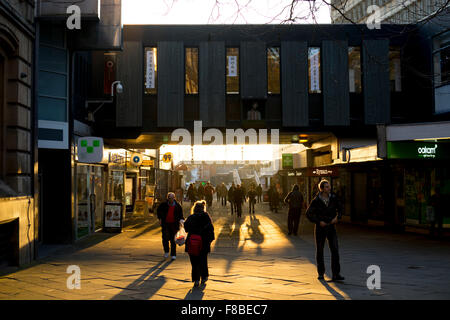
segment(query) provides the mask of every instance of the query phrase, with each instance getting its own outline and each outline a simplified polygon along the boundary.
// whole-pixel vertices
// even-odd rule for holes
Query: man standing
[[[226,206],[227,202],[227,193],[228,191],[224,183],[222,181],[222,183],[218,188],[220,189],[217,191],[218,195],[220,191],[220,198],[222,206]]]
[[[234,199],[235,186],[234,182],[233,182],[231,187],[229,188],[228,193],[228,201],[230,202],[231,210],[231,215],[233,215],[233,213],[235,210],[236,209]]]
[[[240,217],[241,217],[242,213],[242,205],[245,200],[245,195],[241,186],[242,185],[237,185],[237,186],[234,192],[234,200],[236,207],[237,216]]]
[[[288,194],[284,200],[285,203],[289,205],[288,218],[288,235],[294,234],[296,237],[298,229],[301,213],[301,209],[303,205],[303,196],[299,190],[299,187],[296,183],[293,187],[292,191]]]
[[[331,193],[331,188],[329,182],[326,180],[321,180],[318,186],[319,191],[316,197],[311,202],[306,212],[306,215],[311,222],[315,223],[316,258],[318,275],[318,279],[324,279],[325,268],[323,251],[325,242],[327,238],[331,255],[332,281],[343,280],[345,279],[340,274],[340,267],[337,235],[335,225],[342,216],[342,207],[340,202],[336,195]]]
[[[256,188],[257,196],[258,196],[257,200],[258,198],[258,203],[261,203],[262,201],[262,187],[260,183]]]
[[[253,216],[255,213],[255,205],[256,201],[257,193],[253,185],[251,185],[250,189],[247,195],[249,202],[249,214],[253,213]]]
[[[175,198],[175,194],[173,192],[169,192],[167,196],[167,201],[160,204],[157,210],[157,216],[159,220],[160,224],[162,228],[162,239],[164,251],[164,256],[166,259],[169,255],[169,241],[170,243],[170,251],[172,260],[176,260],[176,249],[175,236],[184,220],[182,208],[180,204],[176,202]]]
[[[214,187],[209,183],[211,182],[207,182],[207,184],[204,190],[205,197],[208,207],[211,207],[212,205],[213,199]]]

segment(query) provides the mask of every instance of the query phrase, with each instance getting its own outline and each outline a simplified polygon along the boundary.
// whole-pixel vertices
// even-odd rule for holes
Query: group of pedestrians
[[[185,221],[182,207],[175,199],[175,193],[169,193],[166,202],[160,204],[157,210],[157,216],[162,228],[162,239],[165,259],[171,254],[172,261],[176,259],[176,247],[175,236],[182,225],[188,234],[185,243],[185,250],[189,255],[192,268],[191,276],[195,287],[206,282],[209,275],[207,257],[211,250],[211,242],[215,239],[213,222],[206,210],[207,204],[205,200],[194,200],[189,217]],[[324,252],[325,239],[327,240],[331,255],[331,261],[332,281],[339,281],[345,279],[340,273],[340,263],[337,234],[335,226],[342,217],[342,205],[337,196],[331,192],[330,183],[326,180],[321,180],[318,186],[319,191],[309,205],[305,214],[309,221],[315,224],[314,234],[316,250],[316,260],[318,279],[323,280],[325,275]],[[254,205],[258,200],[258,192],[253,184],[246,194],[242,186],[233,184],[226,192],[222,189],[220,198],[226,197],[231,205],[231,211],[236,213],[239,218],[242,214],[242,205],[248,197],[249,203],[249,214],[254,213]],[[288,235],[297,234],[302,208],[306,206],[298,185],[294,185],[292,191],[285,197],[284,202],[289,205],[288,218]]]

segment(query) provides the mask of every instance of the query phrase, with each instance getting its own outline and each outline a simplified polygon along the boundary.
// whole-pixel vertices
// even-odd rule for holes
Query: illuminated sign
[[[165,163],[170,163],[173,159],[173,154],[170,152],[165,153],[162,157],[162,161]]]
[[[387,142],[387,158],[390,159],[450,159],[450,143],[446,142],[433,142],[411,141],[403,141],[401,142]]]
[[[83,137],[78,139],[77,152],[78,157],[78,161],[84,163],[98,163],[102,161],[103,157],[103,139],[98,137]]]

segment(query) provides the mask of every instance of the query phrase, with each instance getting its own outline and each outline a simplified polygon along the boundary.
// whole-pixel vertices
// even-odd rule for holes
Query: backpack
[[[190,255],[195,256],[199,256],[202,249],[202,238],[200,235],[192,234],[191,234],[189,238],[188,253]]]

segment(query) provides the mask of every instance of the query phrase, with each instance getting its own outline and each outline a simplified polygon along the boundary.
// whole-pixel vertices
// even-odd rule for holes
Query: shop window
[[[145,50],[145,63],[146,67],[145,78],[145,94],[157,94],[157,47],[146,47]]]
[[[450,32],[447,32],[433,40],[433,46],[434,82],[434,104],[436,113],[450,112],[450,106],[448,102],[448,98],[450,94]]]
[[[198,48],[186,48],[185,51],[185,94],[198,94],[198,90],[199,86],[198,81]]]
[[[280,94],[280,48],[274,47],[270,47],[272,48],[267,48],[267,82],[268,80],[267,86],[269,94]]]
[[[389,54],[389,71],[390,87],[390,91],[393,92],[400,92],[402,91],[401,86],[401,62],[400,57],[401,55],[400,50],[396,49],[390,49]]]
[[[348,54],[349,76],[349,91],[353,93],[361,93],[362,89],[361,82],[361,52],[359,47],[348,47]]]
[[[309,93],[321,93],[321,78],[320,73],[321,75],[320,60],[320,48],[310,47],[312,48],[308,48],[308,65],[309,87]]]
[[[226,90],[227,94],[239,94],[239,48],[227,48],[226,54],[227,58],[226,63]]]

